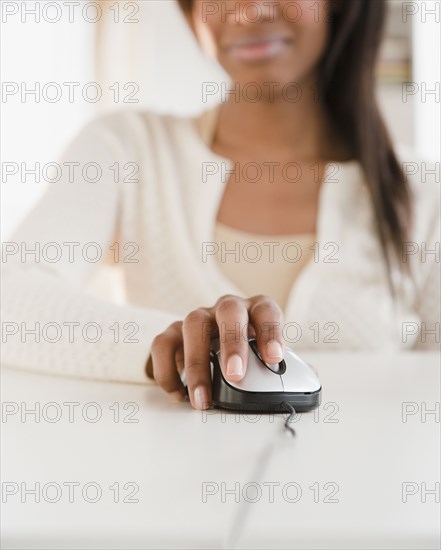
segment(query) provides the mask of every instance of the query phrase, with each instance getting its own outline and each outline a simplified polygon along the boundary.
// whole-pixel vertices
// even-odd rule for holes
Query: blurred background
[[[54,1],[28,2],[10,2],[2,0],[1,67],[2,89],[1,107],[2,127],[1,151],[2,161],[2,240],[6,239],[45,189],[44,167],[57,159],[74,135],[92,118],[104,112],[124,108],[147,109],[180,114],[193,114],[211,107],[217,98],[202,102],[202,82],[228,82],[228,78],[216,64],[202,55],[174,0],[146,0],[138,2],[108,0],[72,2]],[[409,146],[419,155],[431,161],[439,161],[440,141],[440,1],[411,2],[400,0],[388,0],[388,21],[378,66],[378,94],[381,106],[395,143]],[[14,174],[13,165],[29,168],[37,164],[37,177],[20,169]]]

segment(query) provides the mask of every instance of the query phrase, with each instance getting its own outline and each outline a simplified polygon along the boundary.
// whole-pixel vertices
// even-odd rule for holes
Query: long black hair
[[[327,48],[320,62],[318,92],[330,117],[352,155],[361,165],[370,195],[376,222],[376,229],[389,275],[391,265],[394,261],[405,270],[409,264],[401,262],[402,247],[407,238],[411,214],[411,202],[409,185],[394,151],[390,137],[378,108],[375,86],[376,82],[375,73],[377,58],[385,23],[387,8],[385,0],[340,0],[332,4],[329,17],[330,30]],[[185,12],[191,12],[193,0],[177,0]]]

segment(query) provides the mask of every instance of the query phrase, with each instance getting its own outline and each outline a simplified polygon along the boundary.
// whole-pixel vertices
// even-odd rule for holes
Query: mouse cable
[[[295,436],[296,434],[295,430],[290,425],[296,415],[297,414],[295,409],[291,404],[287,402],[283,402],[282,404],[287,407],[290,413],[285,422],[284,427],[290,432],[292,436]]]

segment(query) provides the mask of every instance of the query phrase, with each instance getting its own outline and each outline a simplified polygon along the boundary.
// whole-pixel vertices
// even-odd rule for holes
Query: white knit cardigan
[[[2,297],[3,365],[62,375],[147,384],[145,366],[153,337],[197,307],[213,305],[224,294],[245,295],[224,276],[215,258],[202,256],[203,243],[212,242],[216,216],[226,182],[219,167],[232,168],[230,162],[214,154],[209,146],[213,128],[213,111],[195,118],[182,118],[123,109],[92,121],[69,146],[59,163],[64,167],[69,162],[77,163],[73,181],[66,168],[60,181],[51,184],[42,199],[4,248]],[[411,177],[414,211],[409,260],[414,274],[414,284],[394,270],[398,291],[394,301],[390,295],[380,248],[374,229],[372,207],[358,162],[333,163],[321,187],[317,228],[318,256],[311,260],[293,285],[285,312],[284,334],[287,342],[296,350],[385,351],[438,347],[439,337],[429,332],[439,320],[439,182]],[[93,262],[97,250],[114,259],[124,279],[126,302],[120,305],[91,294],[85,287],[101,264]],[[103,172],[96,182],[91,181],[97,172],[89,167],[84,178],[81,169],[88,163],[97,163]],[[336,247],[323,248],[328,242],[338,245],[337,262],[326,262],[325,256]],[[40,255],[22,255],[24,249],[40,248]],[[438,255],[420,253],[425,245],[427,251],[438,247]],[[402,162],[419,162],[414,156],[401,157]]]

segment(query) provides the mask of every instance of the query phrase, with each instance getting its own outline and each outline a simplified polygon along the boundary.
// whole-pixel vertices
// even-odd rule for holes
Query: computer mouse
[[[264,361],[258,351],[256,339],[252,338],[248,340],[249,348],[248,366],[244,378],[237,382],[227,381],[222,374],[220,350],[218,345],[209,353],[213,369],[213,386],[212,393],[213,405],[218,408],[260,412],[284,412],[287,403],[298,412],[302,412],[314,409],[320,405],[322,388],[319,379],[311,367],[292,350],[284,345],[284,359],[279,363],[271,365]]]

